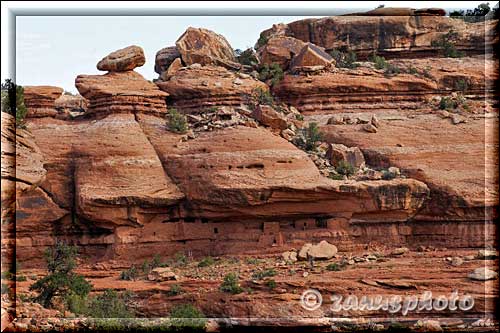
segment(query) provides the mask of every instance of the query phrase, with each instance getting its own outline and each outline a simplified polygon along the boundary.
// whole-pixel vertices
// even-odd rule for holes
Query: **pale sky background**
[[[95,16],[16,16],[16,82],[21,85],[57,85],[68,91],[75,92],[74,81],[78,74],[105,74],[96,69],[96,63],[103,57],[115,50],[134,44],[143,47],[146,57],[146,64],[136,70],[149,80],[158,76],[154,71],[154,58],[157,51],[164,47],[174,45],[179,36],[190,26],[207,28],[225,36],[234,49],[238,48],[243,49],[254,45],[261,32],[276,23],[287,23],[312,16],[278,16]],[[419,8],[424,7],[439,7],[447,9],[472,8],[485,1],[443,2],[401,2],[381,1],[379,2],[322,2],[319,8],[352,8],[353,12],[363,9],[374,9],[379,3],[388,6]],[[270,3],[257,3],[255,9],[270,6],[277,12],[284,5],[297,7],[296,4],[281,2],[274,6]],[[2,79],[4,79],[4,55],[2,51]],[[302,9],[307,4],[311,8],[312,3],[302,3]],[[54,4],[54,9],[66,6]],[[230,3],[223,3],[221,8],[227,7]],[[139,8],[146,3],[138,2]],[[187,8],[184,4],[177,8]],[[490,6],[497,3],[490,1]],[[2,8],[2,18],[4,13],[4,8]]]

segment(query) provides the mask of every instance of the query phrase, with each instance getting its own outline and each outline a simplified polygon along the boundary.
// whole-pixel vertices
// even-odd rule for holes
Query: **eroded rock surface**
[[[26,117],[37,117],[54,116],[58,113],[55,109],[55,101],[60,98],[63,92],[63,89],[58,87],[52,86],[24,86],[24,103],[28,111]]]
[[[139,67],[145,64],[145,57],[144,52],[141,47],[133,45],[113,52],[108,55],[98,62],[97,69],[104,71],[113,72],[121,72],[133,70],[134,68]]]

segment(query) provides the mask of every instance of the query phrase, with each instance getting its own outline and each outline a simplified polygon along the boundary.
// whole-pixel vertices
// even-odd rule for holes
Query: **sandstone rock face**
[[[355,147],[349,148],[344,145],[340,144],[330,144],[326,153],[326,157],[330,162],[334,166],[338,166],[341,161],[348,163],[355,168],[359,168],[365,165],[365,160],[363,154],[359,148]]]
[[[156,53],[155,60],[155,66],[154,68],[156,73],[160,74],[160,75],[168,69],[174,60],[175,60],[181,56],[176,46],[169,46],[171,47],[166,47],[160,50]]]
[[[297,69],[302,67],[321,66],[328,66],[334,61],[332,57],[322,49],[311,43],[307,43],[302,49],[292,60],[290,68]]]
[[[443,16],[423,15],[413,15],[407,16],[404,9],[397,9],[404,12],[395,15],[357,16],[336,16],[317,19],[306,19],[293,22],[279,29],[273,28],[264,31],[260,36],[267,36],[278,35],[296,38],[304,42],[309,42],[329,50],[344,47],[350,48],[356,52],[359,58],[367,57],[375,51],[380,55],[387,57],[402,56],[419,56],[423,55],[432,56],[436,53],[430,43],[452,30],[458,33],[456,44],[458,49],[474,54],[484,53],[485,39],[485,26],[487,31],[493,30],[495,22],[491,20],[484,23],[469,23]]]
[[[86,112],[88,105],[88,101],[80,95],[67,95],[65,94],[54,101],[54,106],[57,110],[71,112]]]
[[[168,80],[177,73],[179,69],[183,67],[182,64],[182,62],[180,58],[176,58],[170,65],[167,70],[163,72],[160,76],[160,79],[164,80],[162,81],[166,81]]]
[[[219,35],[214,32],[207,29],[189,27],[184,33],[176,42],[176,47],[180,54],[183,61],[186,65],[191,65],[197,63],[204,65],[214,65],[234,67],[239,67],[236,61],[233,49],[228,42],[223,36]]]
[[[321,260],[322,259],[331,259],[337,252],[337,247],[323,240],[319,243],[311,246],[308,248],[307,253],[312,258]]]
[[[63,89],[58,87],[52,86],[24,86],[24,103],[28,111],[26,117],[39,117],[54,116],[58,113],[55,109],[55,101],[63,94]]]
[[[157,83],[160,89],[168,93],[173,107],[192,113],[198,113],[210,107],[225,106],[237,106],[248,103],[248,99],[258,88],[268,92],[268,88],[266,84],[250,77],[242,77],[222,67],[210,66],[204,66],[199,68],[194,67],[181,68],[167,81]]]
[[[252,117],[264,125],[272,128],[277,129],[283,130],[287,128],[287,122],[285,116],[280,113],[272,108],[271,106],[267,105],[258,105],[252,113]]]
[[[283,70],[289,67],[290,62],[295,55],[299,54],[306,44],[302,41],[298,39],[290,37],[280,36],[275,36],[277,37],[272,37],[267,41],[265,45],[258,49],[258,55],[261,63],[267,64],[278,63]]]
[[[162,114],[166,113],[166,105],[165,98],[169,95],[159,89],[156,85],[144,79],[140,74],[133,71],[125,72],[111,72],[104,75],[79,75],[76,79],[75,84],[80,94],[89,101],[88,110],[88,114],[93,113],[104,114],[112,112],[140,112]]]
[[[97,65],[97,69],[104,71],[115,72],[121,72],[133,70],[134,68],[139,67],[145,64],[145,56],[142,48],[138,46],[133,45],[113,52],[99,61]]]

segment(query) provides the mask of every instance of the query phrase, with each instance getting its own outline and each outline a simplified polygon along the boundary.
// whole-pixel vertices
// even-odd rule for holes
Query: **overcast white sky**
[[[102,57],[115,50],[134,44],[142,47],[146,55],[146,64],[136,70],[148,79],[156,78],[154,71],[154,58],[157,51],[164,47],[173,45],[179,36],[190,26],[207,28],[225,36],[233,47],[242,49],[254,45],[261,31],[270,27],[275,23],[295,21],[309,16],[279,16],[280,9],[286,4],[287,9],[294,8],[300,15],[300,8],[333,8],[341,10],[347,8],[356,11],[375,8],[379,3],[387,6],[420,8],[425,7],[458,8],[474,8],[483,1],[448,2],[444,1],[425,2],[421,1],[380,1],[378,2],[274,2],[254,3],[246,2],[237,5],[226,2],[218,2],[210,3],[210,9],[224,8],[240,6],[243,14],[245,8],[271,8],[276,12],[276,16],[119,16],[16,16],[16,82],[22,85],[54,85],[62,87],[66,90],[76,92],[74,81],[78,74],[97,74],[96,64]],[[6,67],[5,57],[9,56],[4,49],[4,21],[4,2],[2,2],[2,80],[9,76]],[[40,3],[31,4],[12,2],[7,2],[8,7],[36,8],[40,7]],[[91,8],[101,6],[115,8],[107,2],[96,3],[88,2],[77,6]],[[160,3],[135,2],[135,8],[157,8]],[[44,5],[54,8],[68,8],[69,4],[48,2]],[[187,8],[186,3],[174,3],[161,4],[173,8]],[[207,2],[197,6],[193,3],[193,8],[207,7]],[[129,7],[128,1],[124,6]]]

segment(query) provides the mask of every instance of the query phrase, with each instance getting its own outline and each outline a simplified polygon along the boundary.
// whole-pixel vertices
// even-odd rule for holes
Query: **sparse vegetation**
[[[181,331],[198,331],[203,332],[206,320],[204,314],[194,306],[190,304],[184,304],[173,307],[170,313],[170,317],[172,325],[171,330],[174,331],[178,330]]]
[[[240,64],[249,66],[253,66],[257,65],[259,61],[258,60],[256,56],[255,51],[251,48],[249,48],[244,51],[239,50],[239,55],[237,51],[237,59]]]
[[[354,174],[355,173],[355,169],[349,162],[342,160],[340,161],[339,161],[336,167],[336,169],[337,173],[341,175],[350,176]]]
[[[205,257],[198,263],[198,267],[207,267],[213,265],[215,262],[213,258],[211,257]]]
[[[120,277],[121,280],[134,280],[138,277],[138,273],[136,268],[135,265],[132,265],[129,269],[121,272]]]
[[[449,14],[450,18],[462,19],[466,22],[480,22],[489,19],[498,19],[498,8],[496,7],[490,8],[489,3],[480,3],[477,7],[473,9],[469,9],[465,11],[463,10],[455,10]],[[486,15],[493,11],[493,15]]]
[[[277,284],[275,280],[273,279],[271,279],[266,281],[266,286],[271,289],[271,290],[276,288]]]
[[[371,58],[369,59],[374,63],[374,67],[377,69],[387,69],[388,65],[388,64],[384,57],[373,54]]]
[[[1,85],[1,111],[11,114],[16,120],[16,126],[23,128],[25,127],[24,120],[27,113],[27,109],[24,103],[24,89],[21,85],[17,85],[10,79],[6,79]]]
[[[390,170],[383,170],[382,173],[382,179],[385,180],[391,180],[397,177],[397,174],[394,173],[389,171]]]
[[[271,277],[276,275],[277,274],[275,270],[271,268],[272,269],[266,269],[262,271],[258,271],[254,273],[253,272],[252,279],[257,280],[261,280],[267,277]]]
[[[272,65],[265,64],[260,67],[259,72],[259,79],[266,82],[269,81],[269,85],[271,86],[275,86],[276,85],[284,78],[284,74],[282,69],[279,64],[275,63],[270,64]]]
[[[310,122],[307,128],[301,128],[300,135],[296,137],[294,141],[296,145],[308,151],[312,151],[316,147],[317,143],[323,139],[323,135],[320,131],[318,125],[314,122]]]
[[[9,288],[7,284],[3,283],[1,283],[1,293],[2,295],[10,293],[9,292]]]
[[[258,40],[256,44],[256,49],[258,49],[263,46],[268,42],[269,38],[264,35],[262,34],[264,33],[261,33]]]
[[[250,265],[255,265],[260,263],[261,261],[257,258],[253,258],[251,257],[246,259],[246,263]]]
[[[343,269],[344,267],[344,265],[339,264],[335,263],[331,263],[326,266],[326,270],[331,271],[339,271]]]
[[[168,110],[167,119],[167,128],[171,131],[177,133],[183,134],[183,133],[187,132],[188,128],[186,117],[178,112],[175,108],[172,108]]]
[[[180,285],[176,284],[173,284],[170,288],[167,293],[168,296],[175,296],[180,294],[184,292]]]
[[[16,274],[16,281],[20,282],[27,281],[27,277],[22,275],[17,276]]]
[[[328,176],[328,178],[332,179],[333,180],[343,180],[344,178],[344,176],[340,174],[331,172]]]
[[[38,292],[38,296],[34,300],[46,307],[52,307],[54,297],[59,296],[64,298],[72,294],[85,298],[91,290],[92,286],[84,277],[73,272],[76,266],[77,247],[64,244],[63,242],[58,242],[55,247],[47,249],[45,256],[49,274],[38,280],[30,286],[30,290]]]
[[[226,292],[234,294],[238,294],[242,292],[243,292],[243,288],[239,285],[238,278],[238,276],[234,273],[230,273],[225,276],[223,281],[220,286],[220,290],[224,292]]]
[[[274,104],[274,99],[270,92],[261,88],[256,88],[254,91],[253,97],[254,97],[257,104],[260,104],[273,106]]]
[[[334,58],[336,63],[336,67],[341,68],[348,68],[352,69],[358,67],[358,64],[356,63],[357,59],[356,53],[354,51],[350,50],[335,49],[330,52],[330,55]]]
[[[123,295],[118,294],[115,290],[107,289],[101,294],[93,297],[89,299],[86,308],[85,315],[95,318],[129,318],[133,316],[128,309]]]
[[[455,85],[455,89],[460,91],[462,92],[466,92],[464,91],[468,90],[468,83],[467,81],[463,79],[460,79],[456,81]]]
[[[401,69],[397,66],[390,63],[387,63],[387,67],[385,68],[384,75],[389,76],[391,76],[399,74],[401,71]]]
[[[183,267],[187,265],[188,261],[188,259],[184,253],[179,252],[177,253],[176,253],[174,257],[176,267]]]
[[[464,56],[464,53],[462,51],[458,51],[455,46],[455,41],[459,34],[451,29],[450,31],[443,35],[439,39],[431,41],[431,46],[439,48],[445,57],[454,58],[459,58]]]

